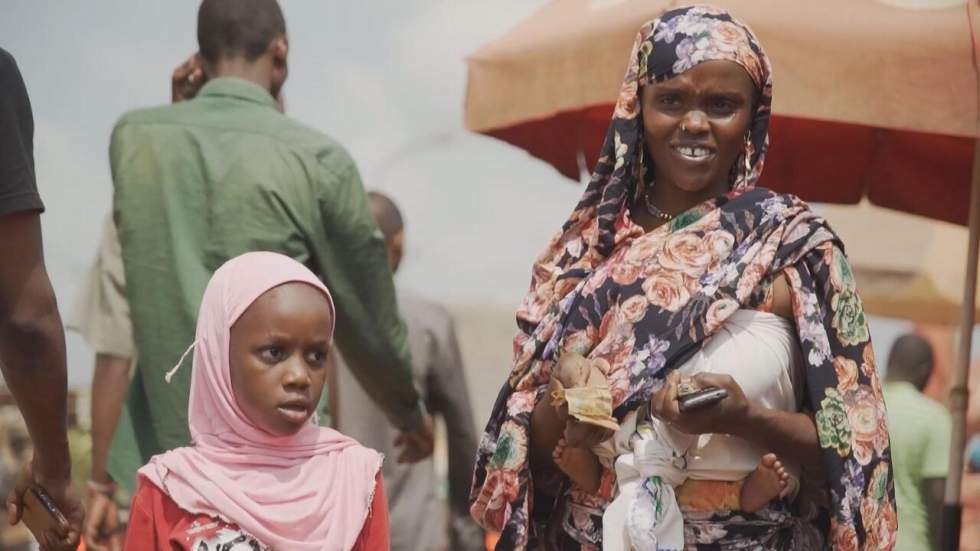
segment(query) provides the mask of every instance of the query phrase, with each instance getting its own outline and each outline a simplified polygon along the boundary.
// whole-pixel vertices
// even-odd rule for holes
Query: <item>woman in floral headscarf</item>
[[[801,199],[755,187],[765,157],[772,92],[771,64],[750,29],[720,9],[700,6],[674,9],[640,28],[599,161],[577,208],[534,265],[531,287],[519,310],[514,367],[496,402],[480,446],[474,479],[472,515],[487,528],[502,532],[497,549],[601,549],[603,512],[615,492],[615,476],[606,465],[597,494],[570,483],[549,460],[563,431],[548,424],[546,391],[562,355],[579,354],[600,367],[609,385],[614,418],[621,422],[632,414],[646,412],[681,432],[706,435],[724,432],[804,467],[803,485],[816,488],[792,504],[778,499],[754,514],[728,509],[684,514],[684,543],[724,549],[795,549],[824,546],[836,549],[891,549],[897,532],[885,410],[866,323],[840,239]],[[797,412],[768,408],[748,400],[733,377],[705,374],[699,382],[725,388],[729,396],[711,408],[682,414],[677,411],[678,368],[706,353],[742,312],[771,311],[789,318],[801,367]],[[749,373],[758,368],[748,361],[739,368]],[[571,420],[563,433],[581,429]]]

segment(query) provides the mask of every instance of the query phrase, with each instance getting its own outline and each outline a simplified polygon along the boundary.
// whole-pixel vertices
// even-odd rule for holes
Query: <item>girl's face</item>
[[[295,282],[281,285],[266,292],[251,304],[230,329],[230,375],[237,402],[251,422],[275,436],[288,436],[296,433],[308,422],[318,404],[327,374],[327,361],[332,320],[328,299],[316,288],[308,284]]]
[[[654,180],[657,186],[666,185],[688,194],[714,196],[728,191],[730,170],[742,149],[754,107],[755,88],[751,79],[742,67],[732,61],[716,60],[701,63],[669,80],[644,86],[641,92],[643,122],[646,147],[655,167]]]

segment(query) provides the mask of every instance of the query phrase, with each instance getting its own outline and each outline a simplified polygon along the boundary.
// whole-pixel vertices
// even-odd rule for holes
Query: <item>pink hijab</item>
[[[284,551],[346,551],[353,547],[370,509],[382,456],[332,429],[317,427],[312,421],[293,436],[275,437],[249,421],[236,401],[231,382],[229,358],[230,328],[249,306],[266,291],[287,282],[303,282],[321,290],[333,306],[332,296],[320,280],[302,264],[277,253],[253,252],[231,259],[215,272],[205,292],[198,316],[189,404],[189,422],[193,445],[155,456],[138,473],[162,490],[184,511],[216,517],[238,526],[263,544]]]

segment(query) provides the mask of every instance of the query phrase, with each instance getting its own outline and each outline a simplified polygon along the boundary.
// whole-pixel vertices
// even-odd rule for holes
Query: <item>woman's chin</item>
[[[679,178],[673,181],[673,186],[679,191],[687,195],[700,197],[704,196],[713,189],[720,188],[710,178],[704,177],[695,177],[691,178]],[[718,191],[718,194],[722,193],[728,188],[724,185],[725,189]],[[711,193],[712,196],[716,194]]]

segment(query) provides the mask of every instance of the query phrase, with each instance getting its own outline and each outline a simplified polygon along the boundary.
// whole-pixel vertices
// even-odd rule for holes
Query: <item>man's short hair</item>
[[[934,365],[934,355],[932,347],[928,340],[918,334],[905,334],[896,339],[890,351],[886,375],[887,379],[909,381],[921,389],[927,382],[932,372]]]
[[[390,239],[404,229],[403,219],[397,206],[391,198],[379,192],[372,191],[368,193],[371,212],[386,239]]]
[[[215,62],[221,59],[243,57],[249,61],[253,61],[261,55],[275,38],[286,33],[285,22],[281,9],[276,0],[203,0],[199,8],[197,34],[200,54],[209,62]]]

